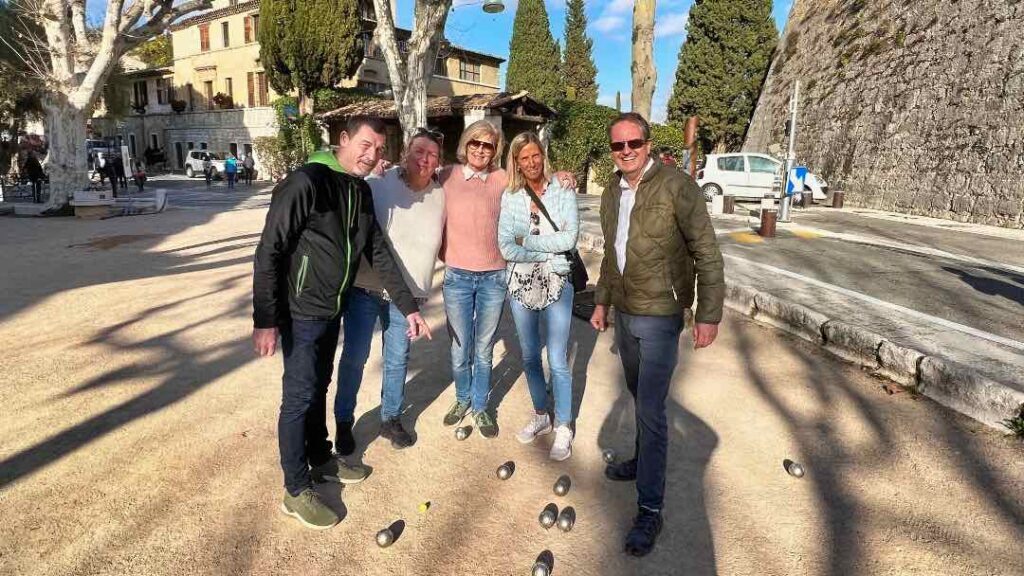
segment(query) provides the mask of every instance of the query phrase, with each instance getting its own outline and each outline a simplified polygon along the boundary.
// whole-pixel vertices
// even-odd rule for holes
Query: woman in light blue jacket
[[[507,271],[510,304],[522,350],[523,364],[535,413],[516,438],[523,443],[531,443],[537,436],[555,431],[555,438],[550,451],[551,459],[561,461],[570,457],[573,434],[571,430],[572,379],[568,361],[568,341],[571,322],[574,290],[571,281],[569,251],[576,248],[579,224],[575,191],[562,186],[554,177],[543,144],[534,132],[524,132],[511,141],[506,166],[510,178],[508,189],[502,198],[498,230],[499,249],[508,263]],[[546,343],[554,402],[554,427],[548,413],[547,388],[540,353],[541,345],[540,322],[542,318],[546,325]]]

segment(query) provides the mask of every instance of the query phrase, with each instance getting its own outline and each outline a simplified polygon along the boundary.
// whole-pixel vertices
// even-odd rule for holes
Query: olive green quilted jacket
[[[614,175],[602,198],[600,217],[605,249],[595,299],[596,304],[611,305],[628,314],[662,316],[677,314],[694,305],[695,284],[698,304],[694,320],[699,323],[717,323],[721,321],[725,291],[723,261],[703,196],[696,184],[688,175],[655,162],[639,183],[635,202],[631,215],[626,251],[626,270],[620,274],[615,247],[621,193],[618,174]]]

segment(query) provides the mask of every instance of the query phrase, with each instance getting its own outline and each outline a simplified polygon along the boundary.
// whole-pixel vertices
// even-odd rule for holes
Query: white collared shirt
[[[631,213],[635,204],[636,192],[629,184],[625,176],[621,176],[619,184],[621,189],[615,246],[618,266],[620,273],[624,273],[626,262],[626,247],[628,239]],[[654,164],[653,159],[649,159],[642,172],[638,184]]]
[[[480,179],[481,181],[486,182],[489,172],[485,171],[481,172],[476,171],[466,163],[462,167],[464,177],[467,181],[475,177]]]

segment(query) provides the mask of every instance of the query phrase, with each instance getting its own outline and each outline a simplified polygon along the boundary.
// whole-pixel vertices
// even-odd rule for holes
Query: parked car
[[[192,178],[196,176],[203,176],[204,162],[208,159],[210,160],[213,178],[217,178],[219,174],[223,174],[225,168],[223,159],[219,156],[206,150],[190,150],[187,156],[185,164],[185,173],[188,178]]]
[[[746,198],[762,198],[773,193],[781,188],[784,166],[783,162],[767,154],[751,153],[733,153],[707,155],[704,166],[697,173],[696,181],[709,202],[715,195],[725,195]],[[812,192],[814,200],[825,200],[828,184],[822,179],[809,172],[804,182],[804,191]]]

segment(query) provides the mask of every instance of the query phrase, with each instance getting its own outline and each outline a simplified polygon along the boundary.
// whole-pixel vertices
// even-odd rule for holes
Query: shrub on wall
[[[295,150],[283,147],[279,136],[256,137],[253,142],[255,154],[259,157],[262,168],[266,170],[272,181],[278,181],[304,162],[305,157],[298,157]]]
[[[233,98],[225,93],[219,92],[213,96],[212,100],[217,109],[232,109],[234,106]]]

